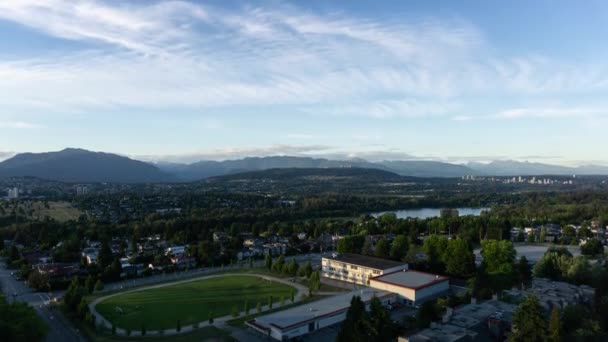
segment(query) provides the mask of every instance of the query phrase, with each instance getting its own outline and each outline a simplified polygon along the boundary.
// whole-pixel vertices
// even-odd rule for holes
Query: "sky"
[[[19,152],[41,152],[73,147],[117,153],[141,159],[188,162],[205,159],[233,159],[245,156],[292,155],[344,158],[358,157],[372,160],[423,159],[457,162],[515,159],[569,165],[608,164],[608,2],[604,1],[327,1],[229,1],[1,0],[0,5],[0,160]]]

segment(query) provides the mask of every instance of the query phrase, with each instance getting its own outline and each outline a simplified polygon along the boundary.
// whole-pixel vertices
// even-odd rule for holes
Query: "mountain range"
[[[35,153],[21,153],[0,163],[0,177],[29,176],[66,182],[80,182],[139,183],[195,181],[213,177],[253,171],[292,168],[313,169],[318,168],[331,169],[357,168],[382,170],[403,176],[420,177],[459,177],[467,175],[509,176],[560,175],[608,175],[608,167],[593,165],[570,167],[539,163],[512,161],[494,161],[486,164],[482,163],[454,164],[436,161],[415,160],[371,162],[362,159],[342,160],[334,160],[318,158],[286,156],[252,157],[234,160],[216,161],[202,161],[189,164],[165,163],[167,162],[149,163],[114,154],[99,152],[93,152],[81,149],[68,148],[57,152]]]

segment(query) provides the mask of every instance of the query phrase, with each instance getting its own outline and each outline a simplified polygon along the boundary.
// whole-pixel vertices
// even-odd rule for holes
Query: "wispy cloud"
[[[0,121],[0,128],[13,129],[31,129],[42,128],[42,126],[32,123],[20,121]]]
[[[10,158],[16,154],[13,152],[4,152],[0,151],[0,161],[2,161]]]
[[[147,161],[160,161],[184,163],[189,163],[204,160],[219,160],[236,159],[248,157],[278,156],[282,155],[303,156],[313,153],[317,153],[331,149],[331,146],[319,145],[296,145],[278,144],[273,146],[244,148],[242,147],[227,147],[207,150],[184,154],[166,155],[153,155],[133,156],[134,158]]]
[[[438,21],[430,18],[382,20],[336,13],[317,13],[290,5],[243,6],[229,12],[217,7],[196,2],[176,1],[123,3],[119,2],[48,0],[7,0],[0,2],[0,19],[21,25],[53,37],[85,43],[79,50],[51,51],[45,54],[0,61],[0,103],[13,109],[47,109],[53,111],[124,108],[193,107],[200,108],[242,106],[262,110],[268,106],[296,105],[308,113],[367,116],[374,118],[444,116],[457,118],[455,110],[462,107],[463,98],[478,96],[553,94],[608,90],[607,67],[600,65],[581,66],[569,65],[540,56],[496,56],[481,30],[460,19]]]
[[[576,117],[580,118],[585,117],[592,117],[600,115],[608,115],[608,107],[585,107],[555,106],[553,107],[528,107],[509,109],[500,112],[493,116],[496,117],[506,119],[537,118],[569,118]]]

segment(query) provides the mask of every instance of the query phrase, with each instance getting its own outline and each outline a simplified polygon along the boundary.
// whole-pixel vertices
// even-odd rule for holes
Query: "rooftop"
[[[350,264],[353,264],[374,269],[383,270],[396,267],[403,266],[407,269],[407,263],[397,262],[395,261],[366,256],[358,254],[345,253],[341,253],[334,256],[324,258],[342,262]]]
[[[412,289],[419,289],[449,280],[449,278],[443,276],[427,273],[409,270],[405,271],[398,271],[372,278],[373,281],[378,281],[395,285]]]
[[[289,309],[256,318],[254,324],[266,328],[273,326],[282,330],[308,322],[316,318],[340,312],[349,308],[352,297],[359,295],[364,302],[368,302],[375,296],[379,298],[392,294],[388,292],[369,289],[363,289],[337,295],[324,299],[305,304]]]
[[[446,324],[444,325],[434,325],[430,328],[421,331],[416,334],[404,339],[405,341],[412,342],[444,342],[471,341],[477,334],[476,332],[456,326]]]

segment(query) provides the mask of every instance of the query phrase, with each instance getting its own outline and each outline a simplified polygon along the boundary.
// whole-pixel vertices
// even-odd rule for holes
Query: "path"
[[[155,285],[112,294],[98,298],[89,304],[90,313],[95,317],[96,324],[101,324],[107,328],[111,329],[112,324],[96,310],[96,305],[103,301],[113,297],[136,292],[197,281],[220,277],[237,276],[249,276],[261,278],[266,280],[285,284],[296,288],[297,292],[294,298],[294,303],[299,302],[308,292],[308,288],[301,284],[284,279],[263,275],[247,273],[233,273],[229,274],[225,274],[211,275],[202,277]],[[190,332],[194,330],[196,324],[183,326],[179,333],[176,329],[156,330],[148,330],[145,335],[156,336],[166,336]],[[233,315],[229,315],[213,319],[215,323],[211,324],[207,321],[198,322],[198,328],[202,328],[211,325],[219,327],[225,326],[227,321],[234,319]],[[127,336],[126,329],[116,327],[116,335]],[[131,330],[131,336],[141,336],[141,330]],[[277,308],[281,307],[280,303],[275,303],[272,308]],[[262,312],[270,309],[267,305],[262,307]],[[239,318],[246,314],[243,310],[239,315]]]

